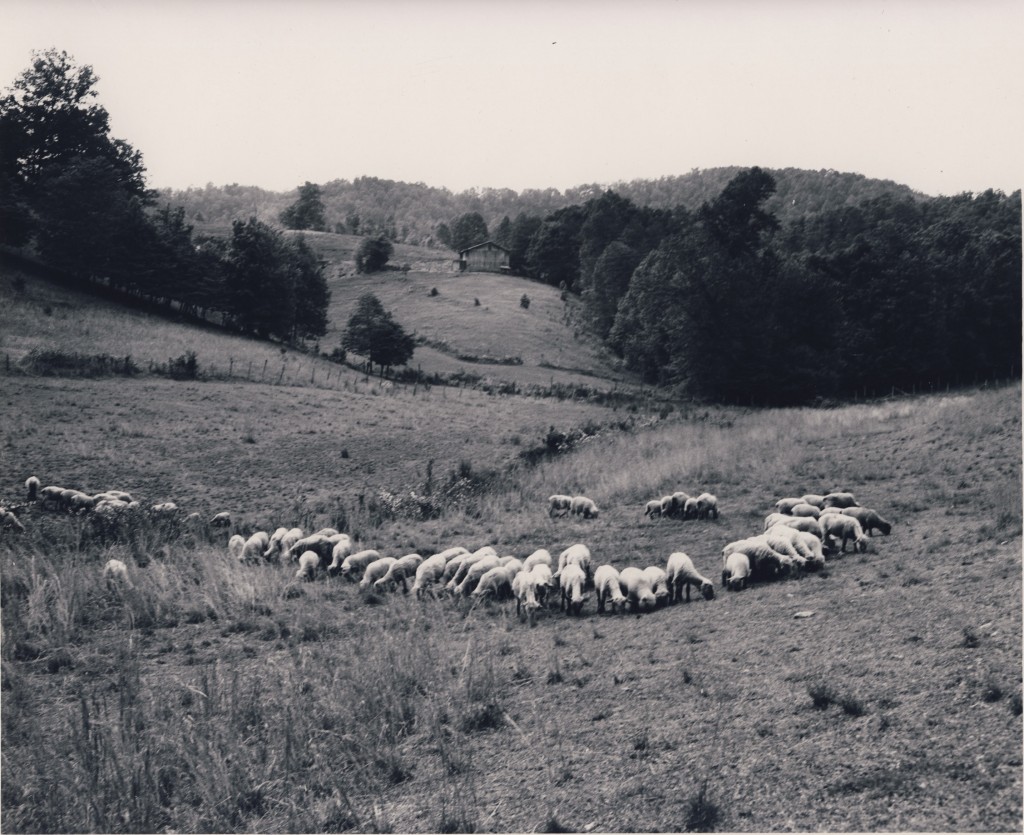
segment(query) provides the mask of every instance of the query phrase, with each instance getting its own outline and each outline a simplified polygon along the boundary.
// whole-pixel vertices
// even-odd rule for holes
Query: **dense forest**
[[[71,278],[205,317],[213,312],[237,330],[291,342],[325,334],[329,293],[316,252],[301,238],[286,238],[278,228],[344,231],[382,242],[403,241],[458,249],[491,238],[510,249],[511,271],[580,295],[588,329],[646,379],[693,397],[746,404],[783,404],[1020,374],[1021,333],[1021,194],[994,192],[930,198],[895,184],[834,172],[727,168],[604,188],[588,185],[567,192],[488,189],[461,193],[371,178],[304,185],[287,196],[236,185],[162,194],[146,189],[141,153],[109,134],[109,115],[93,101],[96,76],[61,52],[41,52],[0,101],[0,242],[8,251],[37,259]],[[223,227],[224,236],[196,235],[192,224]]]

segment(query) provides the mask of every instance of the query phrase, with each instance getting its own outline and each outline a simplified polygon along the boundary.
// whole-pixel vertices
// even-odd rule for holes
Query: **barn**
[[[509,272],[509,250],[492,241],[487,241],[459,251],[459,271]]]

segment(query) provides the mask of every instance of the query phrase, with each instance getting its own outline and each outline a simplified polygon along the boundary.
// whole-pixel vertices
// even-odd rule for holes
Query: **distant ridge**
[[[504,216],[514,219],[520,212],[543,217],[563,207],[582,203],[610,189],[640,206],[695,209],[718,194],[743,166],[695,169],[685,174],[600,184],[585,184],[562,191],[553,188],[516,191],[505,188],[472,189],[456,193],[444,188],[366,176],[351,180],[334,180],[320,184],[329,231],[386,235],[397,242],[441,247],[435,235],[439,223],[449,223],[466,212],[480,212],[492,233]],[[892,181],[868,178],[858,173],[789,168],[768,170],[776,180],[777,192],[765,206],[785,224],[801,216],[809,216],[885,195],[898,199],[929,200],[929,196]],[[184,207],[189,221],[218,231],[236,219],[258,218],[276,225],[279,213],[297,199],[297,188],[286,192],[274,192],[254,186],[208,184],[202,188],[160,191],[161,199]]]

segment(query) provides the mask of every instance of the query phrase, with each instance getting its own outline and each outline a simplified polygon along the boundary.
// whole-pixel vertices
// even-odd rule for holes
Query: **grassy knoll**
[[[236,382],[186,383],[160,379],[67,381],[3,376],[0,495],[16,501],[26,474],[94,489],[120,487],[191,509],[234,511],[234,530],[344,521],[360,545],[392,554],[488,544],[518,556],[586,541],[599,565],[662,564],[672,550],[685,550],[716,584],[717,596],[641,615],[596,615],[592,599],[578,619],[543,611],[534,630],[517,621],[513,604],[361,593],[338,578],[296,585],[291,566],[238,567],[226,556],[226,532],[180,531],[143,520],[128,531],[105,535],[86,519],[26,510],[26,534],[0,539],[3,616],[3,827],[5,831],[511,831],[844,830],[1019,831],[1021,816],[1021,386],[823,410],[688,410],[657,420],[578,403],[365,386],[337,391]],[[895,523],[891,537],[874,537],[868,553],[840,555],[815,574],[727,593],[718,584],[721,546],[756,531],[777,497],[847,488]],[[437,518],[421,519],[408,503],[396,503],[397,519],[358,501],[374,487],[421,493],[452,475],[466,481]],[[723,512],[717,521],[645,520],[642,502],[673,489],[716,492]],[[551,427],[588,425],[591,434],[572,451],[530,466],[513,463]],[[550,492],[587,493],[602,507],[598,520],[549,519],[545,499]],[[130,563],[132,588],[106,589],[99,568],[112,555]],[[631,416],[632,429],[606,428]]]

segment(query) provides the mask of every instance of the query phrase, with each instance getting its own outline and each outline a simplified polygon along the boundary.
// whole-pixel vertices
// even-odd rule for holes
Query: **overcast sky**
[[[151,187],[241,183],[277,190],[367,175],[463,190],[470,187],[544,188],[658,177],[724,165],[837,169],[895,181],[933,195],[997,188],[1010,193],[1024,182],[1024,3],[1019,0],[714,0],[318,0],[133,0],[0,0],[0,86],[7,87],[31,61],[31,50],[58,47],[96,70],[100,100],[111,113],[113,133],[142,151]]]

